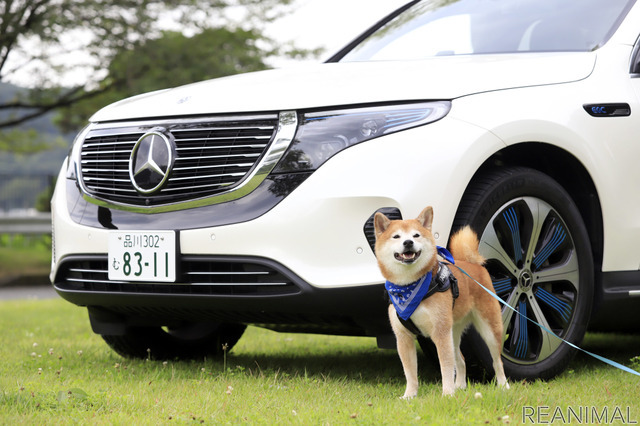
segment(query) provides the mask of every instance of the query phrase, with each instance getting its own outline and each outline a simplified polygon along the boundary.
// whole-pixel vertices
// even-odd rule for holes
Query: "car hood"
[[[513,54],[439,57],[416,61],[330,63],[256,72],[215,79],[129,98],[106,107],[92,117],[92,121],[107,121],[210,114],[289,110],[390,101],[454,99],[476,93],[522,87],[563,83],[584,79],[592,72],[596,56],[594,52],[581,53]]]

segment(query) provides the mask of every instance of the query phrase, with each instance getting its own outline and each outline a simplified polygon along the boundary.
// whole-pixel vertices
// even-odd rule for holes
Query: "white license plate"
[[[112,231],[109,233],[108,248],[109,265],[108,270],[108,279],[115,280],[157,282],[176,282],[176,233],[172,231]]]

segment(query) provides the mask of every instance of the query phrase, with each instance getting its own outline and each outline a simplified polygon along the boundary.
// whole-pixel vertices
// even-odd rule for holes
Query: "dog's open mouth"
[[[421,253],[421,251],[416,252],[412,251],[406,251],[402,253],[395,253],[395,259],[403,263],[409,264],[412,263],[417,260]]]

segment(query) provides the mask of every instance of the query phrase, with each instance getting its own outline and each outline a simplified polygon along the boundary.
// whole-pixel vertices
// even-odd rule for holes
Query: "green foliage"
[[[51,245],[52,241],[51,235],[45,234],[42,235],[38,234],[29,235],[25,234],[0,234],[0,249],[4,248],[15,249],[25,249],[23,265],[27,265],[36,258],[49,258],[47,262],[47,266],[49,265],[51,250]],[[3,251],[0,255],[0,270],[6,270],[11,268],[11,258],[8,259]],[[17,256],[12,257],[17,259]]]
[[[76,129],[82,127],[90,115],[102,107],[119,100],[138,94],[228,75],[266,69],[264,59],[276,51],[266,51],[257,46],[262,37],[256,30],[217,28],[208,28],[190,37],[178,32],[164,32],[160,38],[149,40],[135,49],[121,51],[108,66],[108,77],[101,83],[109,89],[98,95],[79,102],[62,110],[56,122],[65,131]]]
[[[55,188],[57,177],[53,177],[49,185],[44,190],[37,194],[35,202],[35,209],[39,212],[51,212],[51,201]]]
[[[20,171],[29,170],[41,172],[55,173],[59,168],[61,162],[68,149],[72,138],[71,134],[62,134],[52,121],[55,112],[51,111],[20,125],[10,127],[0,128],[0,172],[8,174],[13,174]],[[2,108],[21,98],[28,98],[30,90],[7,83],[0,82],[0,123],[9,122],[22,114],[11,108]],[[32,155],[37,153],[42,155]]]
[[[12,280],[20,277],[29,276],[40,276],[44,277],[49,274],[51,263],[51,235],[30,235],[0,234],[0,286],[7,280]]]
[[[30,162],[31,157],[39,158],[40,154],[33,156],[21,156],[13,155],[14,162],[9,169],[0,174],[0,210],[29,209],[34,208],[39,211],[50,211],[49,203],[53,193],[53,187],[55,179],[53,173],[43,173],[42,164],[34,163]],[[25,174],[24,170],[18,173],[21,164],[34,164],[38,168],[29,170],[31,174]],[[60,161],[56,161],[55,165],[56,169],[60,167]],[[51,155],[50,150],[42,153],[42,155]],[[2,164],[4,155],[0,154],[0,164]]]
[[[55,136],[51,139],[51,135],[38,132],[36,129],[28,129],[13,128],[5,130],[0,130],[0,151],[8,151],[20,155],[32,154],[36,152],[68,146],[68,142],[60,136]]]
[[[521,424],[524,407],[548,407],[549,411],[587,406],[619,408],[626,415],[628,406],[631,422],[640,421],[640,412],[637,404],[638,382],[636,378],[579,354],[569,370],[553,381],[513,382],[509,391],[498,389],[494,383],[470,382],[468,389],[459,391],[452,397],[442,397],[438,368],[421,357],[419,397],[408,401],[400,400],[404,385],[402,369],[395,351],[378,351],[372,338],[285,334],[249,327],[241,340],[227,356],[225,369],[224,359],[184,362],[175,361],[161,362],[123,359],[108,349],[101,339],[91,332],[85,310],[58,299],[42,301],[0,301],[0,326],[5,344],[0,346],[0,417],[5,424],[150,424],[344,424],[350,422],[366,424]],[[626,363],[640,349],[637,336],[587,336],[586,348]]]
[[[109,90],[112,81],[103,81],[102,76],[114,59],[124,52],[133,52],[150,41],[161,37],[163,26],[169,23],[183,31],[197,33],[223,23],[230,28],[258,28],[257,36],[261,27],[286,11],[291,0],[174,0],[167,1],[150,0],[18,0],[0,3],[0,82],[8,80],[27,69],[36,87],[28,92],[16,92],[14,98],[0,102],[0,111],[11,111],[11,115],[0,115],[0,127],[11,127],[31,120],[54,109],[65,107]],[[60,88],[58,81],[72,69],[84,71],[89,78],[69,88]],[[233,23],[228,10],[242,11],[240,20]],[[78,63],[66,59],[81,51],[85,59]]]

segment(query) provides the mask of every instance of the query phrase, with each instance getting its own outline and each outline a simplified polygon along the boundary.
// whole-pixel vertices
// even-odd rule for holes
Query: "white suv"
[[[224,343],[233,346],[249,323],[284,331],[376,336],[381,347],[393,344],[382,283],[373,252],[372,216],[378,210],[394,218],[415,216],[428,204],[435,209],[434,232],[439,244],[445,246],[452,230],[469,223],[478,232],[496,292],[505,302],[569,341],[579,343],[587,328],[638,330],[640,301],[640,141],[640,6],[633,0],[465,0],[453,1],[412,1],[362,35],[326,63],[289,70],[273,70],[217,79],[123,100],[96,113],[77,138],[60,174],[52,204],[54,233],[51,281],[62,298],[88,308],[92,329],[122,356],[140,357],[197,357],[220,353]],[[574,350],[505,308],[503,357],[506,371],[512,378],[553,377],[565,368]],[[481,362],[487,357],[473,331],[466,340]]]

